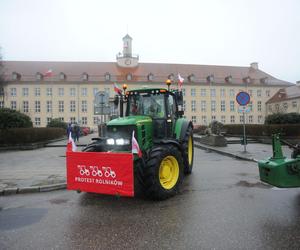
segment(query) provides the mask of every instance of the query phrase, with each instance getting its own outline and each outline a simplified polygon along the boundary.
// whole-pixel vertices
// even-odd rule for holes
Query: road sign
[[[100,91],[95,94],[94,105],[94,115],[108,115],[111,113],[111,109],[109,105],[109,97],[108,93],[107,93],[103,91]]]
[[[249,113],[250,111],[250,107],[248,106],[239,106],[238,108],[238,112],[241,113],[245,112],[243,113]]]
[[[244,91],[240,92],[236,95],[236,101],[237,101],[239,105],[244,106],[246,106],[250,101],[250,95],[246,92],[242,92]]]

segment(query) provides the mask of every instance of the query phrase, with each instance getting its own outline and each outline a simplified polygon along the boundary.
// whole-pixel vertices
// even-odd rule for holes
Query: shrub
[[[211,122],[209,126],[211,130],[212,134],[219,135],[220,135],[224,126],[223,123],[222,123],[218,121],[215,120]]]
[[[65,129],[67,128],[67,123],[64,122],[57,118],[54,119],[53,118],[47,126],[48,127],[62,128]]]
[[[296,113],[291,113],[283,114],[280,113],[276,114],[268,115],[265,120],[265,124],[299,124],[300,122],[300,114]]]
[[[0,130],[0,144],[9,145],[23,144],[30,143],[41,142],[59,138],[65,136],[65,130],[61,128],[8,128],[10,129],[6,129]]]
[[[32,122],[30,117],[26,115],[21,113],[18,111],[7,108],[1,108],[0,111],[0,129],[13,128],[28,128],[33,126]]]

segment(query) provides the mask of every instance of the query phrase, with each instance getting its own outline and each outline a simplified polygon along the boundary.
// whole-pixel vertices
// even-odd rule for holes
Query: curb
[[[259,161],[253,158],[249,158],[244,156],[242,156],[228,152],[224,151],[214,148],[206,146],[196,143],[194,143],[194,146],[201,149],[206,150],[212,151],[223,155],[231,157],[236,159],[248,161],[257,162]]]
[[[34,193],[41,192],[46,192],[58,190],[66,189],[67,185],[66,183],[61,183],[57,184],[47,185],[33,187],[29,187],[13,188],[5,188],[7,189],[0,190],[0,196],[2,196],[18,194]]]

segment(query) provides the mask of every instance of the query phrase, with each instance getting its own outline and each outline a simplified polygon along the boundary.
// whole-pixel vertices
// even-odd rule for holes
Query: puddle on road
[[[272,188],[270,186],[261,182],[251,183],[247,181],[240,181],[234,185],[237,185],[235,186],[247,187],[251,188],[254,187],[268,189]]]
[[[37,223],[38,222],[45,216],[47,212],[47,208],[10,208],[8,209],[2,209],[0,213],[0,230],[12,230],[20,228]]]

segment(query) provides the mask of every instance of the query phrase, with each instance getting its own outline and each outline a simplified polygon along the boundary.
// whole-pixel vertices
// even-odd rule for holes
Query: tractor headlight
[[[115,144],[115,140],[112,138],[110,138],[106,140],[106,143],[109,145],[114,145]]]
[[[118,138],[120,139],[116,139],[116,145],[129,145],[130,143],[128,139]]]

